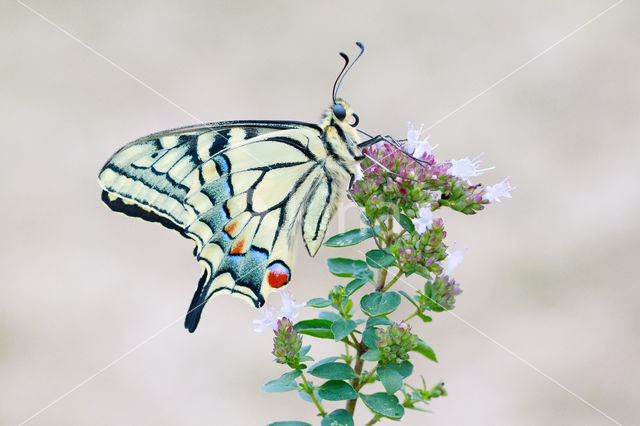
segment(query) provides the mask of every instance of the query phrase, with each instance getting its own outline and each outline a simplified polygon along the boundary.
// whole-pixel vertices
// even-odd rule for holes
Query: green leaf
[[[280,378],[272,380],[263,385],[260,389],[266,392],[284,392],[298,389],[298,385],[295,379],[303,373],[300,371],[293,371],[288,373],[283,374]]]
[[[362,342],[368,347],[372,349],[377,349],[377,345],[375,344],[375,340],[377,340],[376,332],[376,328],[372,327],[365,329],[362,336]]]
[[[340,315],[334,312],[330,311],[321,311],[318,316],[320,319],[327,320],[333,323],[333,322],[341,319]]]
[[[392,394],[396,392],[402,387],[403,377],[396,371],[394,369],[384,366],[377,369],[378,380],[382,383],[387,393]]]
[[[395,395],[391,395],[384,392],[380,392],[371,395],[359,394],[360,397],[367,407],[373,411],[383,416],[393,419],[400,419],[404,414],[404,407],[398,403],[398,399]]]
[[[380,350],[376,349],[370,349],[362,355],[361,358],[362,359],[366,361],[379,361],[381,358],[381,354]]]
[[[373,272],[368,267],[365,261],[345,258],[329,258],[327,261],[328,267],[331,273],[340,277],[366,277],[373,276]]]
[[[354,426],[354,421],[352,415],[347,410],[343,409],[337,409],[326,416],[321,422],[321,426]]]
[[[299,354],[301,356],[305,356],[310,351],[311,347],[311,345],[307,345],[305,346],[304,346],[300,349]]]
[[[360,302],[360,306],[362,311],[369,316],[373,317],[386,315],[394,311],[399,305],[401,301],[401,298],[399,294],[394,292],[389,292],[383,293],[375,292],[363,296]]]
[[[331,305],[331,301],[325,298],[316,298],[309,300],[306,304],[306,306],[318,308],[323,308]]]
[[[396,260],[394,255],[379,249],[375,249],[367,252],[366,255],[366,263],[370,266],[377,269],[387,268],[395,264],[395,260]]]
[[[353,280],[347,284],[345,294],[347,297],[352,295],[352,294],[363,286],[368,281],[367,279],[362,277],[358,277]]]
[[[339,341],[343,339],[349,335],[356,327],[355,321],[348,319],[343,319],[341,318],[335,321],[334,321],[331,327],[331,330],[334,336],[334,341]]]
[[[270,424],[266,426],[313,426],[310,424],[305,422],[299,421],[278,421],[276,422],[270,423]]]
[[[335,380],[347,380],[356,377],[356,375],[354,371],[348,364],[340,362],[330,362],[318,366],[308,370],[309,374],[313,375],[320,378]]]
[[[413,366],[410,362],[405,360],[401,364],[391,363],[387,365],[386,366],[386,367],[395,371],[399,374],[404,378],[406,378],[412,374],[413,370]]]
[[[401,290],[400,289],[399,293],[403,296],[417,309],[419,309],[419,306],[405,291]],[[309,303],[308,301],[307,306]]]
[[[311,403],[313,403],[313,399],[311,398],[309,394],[301,390],[298,390],[298,396],[304,401]],[[318,394],[318,390],[316,387],[313,392],[315,397],[319,401],[323,400],[322,399]]]
[[[411,219],[407,216],[399,212],[400,211],[394,210],[393,215],[394,219],[407,231],[410,233],[414,233],[415,231],[415,227]]]
[[[311,366],[310,370],[319,367],[319,366],[327,363],[331,363],[335,361],[341,357],[336,356],[332,356],[332,357],[325,358],[317,362],[313,365]]]
[[[357,398],[358,395],[351,385],[343,381],[337,380],[329,380],[322,385],[319,389],[319,394],[323,399],[331,401],[347,400]]]
[[[435,362],[438,362],[435,353],[432,348],[428,345],[422,340],[420,339],[418,344],[416,348],[412,350],[415,351],[423,355],[429,359]]]
[[[321,319],[313,319],[311,320],[304,320],[297,323],[293,327],[296,332],[320,338],[333,339],[333,334],[331,331],[331,326],[332,322],[327,320]]]
[[[432,320],[433,319],[429,316],[421,313],[418,313],[417,316],[425,322],[431,322]]]
[[[325,246],[334,247],[340,247],[351,246],[359,243],[373,236],[371,228],[365,228],[363,229],[355,229],[342,233],[333,236],[327,240],[324,244]]]
[[[366,328],[367,328],[379,325],[390,325],[394,323],[387,318],[385,317],[371,317],[367,320],[366,324]]]

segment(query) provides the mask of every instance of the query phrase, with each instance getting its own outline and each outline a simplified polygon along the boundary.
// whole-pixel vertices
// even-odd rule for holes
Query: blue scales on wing
[[[303,237],[310,253],[314,255],[322,241],[338,197],[335,179],[325,166],[326,150],[320,137],[320,129],[312,124],[291,122],[227,122],[182,128],[151,135],[128,144],[113,155],[100,172],[99,181],[103,189],[103,201],[113,210],[149,221],[158,222],[195,241],[194,254],[204,269],[186,318],[185,327],[192,331],[197,327],[204,305],[211,297],[225,293],[240,296],[257,307],[263,306],[267,293],[288,283],[290,279],[295,225],[303,220]]]

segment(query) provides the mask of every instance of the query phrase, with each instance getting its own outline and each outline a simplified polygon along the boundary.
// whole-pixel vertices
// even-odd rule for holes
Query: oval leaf
[[[394,219],[407,231],[410,233],[414,233],[415,231],[415,227],[411,219],[407,216],[397,211],[394,211],[393,214]]]
[[[372,276],[373,272],[368,267],[365,261],[345,258],[329,258],[327,261],[328,267],[331,273],[337,276],[341,277]]]
[[[379,361],[381,358],[381,354],[380,350],[376,349],[370,349],[361,356],[361,359],[367,361]]]
[[[343,409],[337,409],[326,416],[321,422],[321,426],[354,426],[354,421],[352,416],[347,410]]]
[[[261,387],[261,390],[265,392],[285,392],[294,390],[298,389],[298,384],[294,381],[285,382],[280,379],[275,379],[268,382]]]
[[[331,301],[325,298],[315,298],[308,301],[305,306],[313,307],[318,308],[323,308],[331,305]]]
[[[376,339],[377,340],[376,332],[377,328],[371,327],[366,329],[363,333],[362,337],[362,341],[368,348],[375,349],[378,347],[375,343]]]
[[[333,339],[333,334],[331,331],[331,326],[332,322],[327,320],[321,319],[314,319],[310,320],[304,320],[297,323],[293,327],[295,331],[301,334],[309,335],[315,337],[322,338]]]
[[[402,387],[403,377],[396,371],[394,369],[384,366],[377,369],[378,380],[382,383],[387,393],[392,394],[396,392]]]
[[[363,229],[355,229],[342,233],[333,236],[327,240],[324,244],[325,246],[334,247],[340,247],[351,246],[359,243],[373,236],[370,228],[365,228]]]
[[[379,249],[375,249],[367,252],[366,255],[366,263],[370,266],[374,268],[380,269],[389,267],[395,264],[395,257],[394,255]]]
[[[276,422],[270,423],[270,424],[266,426],[313,426],[310,424],[305,422],[299,421],[278,421]]]
[[[353,280],[347,284],[345,294],[346,296],[350,296],[367,282],[367,279],[362,277],[358,277]]]
[[[375,292],[364,296],[363,297],[360,302],[360,306],[362,311],[369,316],[374,317],[388,314],[394,311],[399,305],[401,301],[401,297],[398,293],[392,292],[381,293]]]
[[[367,328],[379,325],[390,325],[394,323],[387,318],[385,317],[371,317],[367,320],[366,324],[366,328]]]
[[[405,360],[401,364],[391,363],[387,365],[385,367],[393,370],[397,372],[404,378],[406,378],[412,374],[413,370],[413,366],[410,362]]]
[[[347,380],[356,377],[354,370],[347,364],[339,362],[331,362],[329,363],[325,363],[313,368],[314,369],[307,370],[310,374],[320,378],[335,380]]]
[[[428,345],[422,340],[419,340],[417,347],[413,350],[423,355],[429,359],[435,362],[438,362],[435,353],[432,348]]]
[[[334,341],[339,341],[343,339],[349,335],[356,327],[356,323],[352,320],[339,318],[341,319],[334,321],[331,327],[331,330],[334,336]]]
[[[380,392],[371,395],[359,394],[360,397],[367,406],[373,411],[383,416],[395,419],[401,418],[404,414],[404,407],[398,403],[398,398],[394,395],[390,395],[384,392]]]
[[[324,383],[319,389],[319,394],[323,399],[331,401],[346,400],[357,398],[358,395],[355,391],[351,385],[343,381],[337,380],[331,380]]]

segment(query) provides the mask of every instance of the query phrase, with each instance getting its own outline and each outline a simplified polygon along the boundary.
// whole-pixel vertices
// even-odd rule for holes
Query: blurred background
[[[259,313],[239,299],[221,296],[207,306],[196,334],[186,332],[181,325],[201,270],[191,255],[192,243],[157,225],[114,214],[101,203],[96,173],[111,154],[125,143],[155,131],[199,122],[238,119],[285,119],[316,122],[330,102],[332,84],[342,64],[337,51],[357,52],[354,41],[364,41],[367,51],[340,89],[360,116],[363,130],[405,137],[407,121],[425,124],[440,160],[484,154],[483,167],[496,166],[476,181],[493,184],[510,175],[514,197],[471,217],[445,213],[449,242],[469,251],[454,275],[464,290],[453,313],[435,314],[433,323],[414,326],[439,355],[439,364],[415,357],[416,369],[432,384],[444,379],[450,395],[432,402],[430,414],[407,412],[406,425],[589,425],[638,424],[640,289],[637,282],[640,247],[638,175],[640,108],[638,3],[598,0],[355,2],[86,1],[4,1],[0,15],[0,114],[3,130],[2,144],[0,236],[0,424],[59,425],[156,425],[265,424],[276,420],[297,419],[319,424],[310,407],[293,393],[266,394],[258,387],[286,370],[271,361],[271,332],[254,333],[252,321]],[[323,248],[312,260],[299,243],[291,288],[298,302],[321,296],[341,281],[327,273],[325,258],[352,254],[348,249]],[[358,214],[345,200],[329,234],[358,226]],[[524,67],[518,68],[610,6],[620,4]],[[312,355],[319,359],[332,353],[334,344],[315,344]],[[359,406],[355,422],[362,425],[371,417]],[[300,318],[314,314],[308,307]]]

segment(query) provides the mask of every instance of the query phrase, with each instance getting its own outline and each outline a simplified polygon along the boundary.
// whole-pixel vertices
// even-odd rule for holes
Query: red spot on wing
[[[290,272],[287,266],[280,262],[277,262],[268,267],[267,272],[267,281],[270,287],[275,288],[280,288],[288,282],[290,278]]]
[[[231,237],[233,237],[233,234],[236,228],[236,223],[234,222],[230,222],[224,227],[224,231]]]

